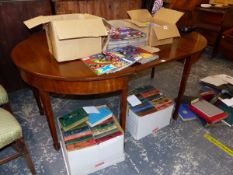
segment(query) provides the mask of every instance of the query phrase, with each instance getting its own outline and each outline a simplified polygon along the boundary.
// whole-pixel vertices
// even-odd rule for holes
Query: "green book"
[[[232,107],[228,107],[228,106],[221,102],[221,103],[217,105],[218,107],[228,114],[228,117],[225,119],[221,121],[223,122],[229,126],[231,126],[229,127],[233,126],[233,108]]]
[[[59,119],[60,124],[63,131],[66,131],[75,127],[81,124],[82,124],[88,120],[88,115],[84,109],[83,108],[79,108],[75,110],[65,115],[64,115],[61,117]]]

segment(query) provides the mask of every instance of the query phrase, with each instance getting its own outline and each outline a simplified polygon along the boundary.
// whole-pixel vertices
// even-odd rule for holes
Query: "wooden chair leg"
[[[38,90],[36,88],[32,87],[32,90],[37,103],[37,105],[39,109],[40,114],[43,115],[44,115],[44,110],[42,106],[41,99],[40,99]]]
[[[17,151],[19,151],[24,158],[32,174],[33,175],[37,174],[36,173],[35,168],[29,153],[26,145],[23,139],[24,138],[19,138],[21,139],[16,140],[15,145],[17,147],[15,147]]]

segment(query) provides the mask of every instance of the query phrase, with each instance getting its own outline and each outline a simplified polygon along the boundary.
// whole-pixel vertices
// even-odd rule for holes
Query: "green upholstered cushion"
[[[8,103],[8,96],[6,91],[2,85],[0,85],[0,105],[2,105],[6,103]]]
[[[22,137],[22,129],[18,122],[17,121],[11,113],[2,108],[0,108],[0,149],[5,146],[11,143],[17,139]]]

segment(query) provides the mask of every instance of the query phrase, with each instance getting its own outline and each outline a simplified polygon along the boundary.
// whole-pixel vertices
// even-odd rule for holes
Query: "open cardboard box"
[[[178,37],[180,36],[176,23],[181,17],[183,14],[183,12],[180,12],[175,10],[164,8],[160,8],[160,10],[156,12],[157,13],[153,16],[151,15],[147,9],[140,9],[128,11],[127,12],[131,19],[132,27],[144,32],[148,35],[148,43],[150,46],[154,46],[173,43],[172,42],[174,37]]]
[[[53,55],[58,62],[68,61],[73,60],[102,52],[103,49],[107,43],[107,39],[106,39],[108,35],[107,30],[105,25],[106,21],[100,17],[88,14],[68,14],[64,15],[40,16],[24,21],[24,24],[30,29],[39,25],[43,24],[46,31],[47,41],[50,53]]]

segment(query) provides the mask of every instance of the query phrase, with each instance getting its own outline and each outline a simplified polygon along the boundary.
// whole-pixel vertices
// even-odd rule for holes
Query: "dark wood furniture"
[[[98,76],[91,71],[81,60],[69,61],[71,62],[58,63],[49,52],[46,40],[45,33],[39,33],[34,35],[20,43],[12,50],[12,57],[13,61],[20,71],[21,76],[23,80],[39,91],[39,95],[43,105],[54,144],[56,150],[60,149],[55,125],[54,118],[49,96],[49,93],[85,95],[116,92],[120,92],[121,99],[120,122],[121,126],[125,129],[128,86],[129,76],[167,62],[184,59],[184,68],[180,85],[179,92],[176,103],[176,107],[173,116],[175,119],[177,116],[177,112],[184,93],[187,79],[192,65],[198,58],[202,50],[206,47],[207,41],[203,36],[197,33],[191,33],[176,39],[175,39],[173,44],[160,46],[160,57],[161,58],[146,64],[137,64],[118,72],[110,74]]]
[[[141,8],[142,4],[142,0],[55,0],[54,2],[55,12],[56,14],[75,13],[88,13],[106,18],[107,19],[124,19],[128,18],[127,12],[128,10],[137,9]]]
[[[184,12],[184,14],[181,18],[177,23],[177,26],[181,29],[185,27],[192,27],[193,25],[193,9],[197,6],[198,6],[202,3],[208,3],[207,0],[187,0],[171,0],[169,6],[169,8]]]
[[[231,28],[223,32],[222,39],[221,37],[220,45],[218,51],[224,55],[226,57],[233,60],[233,28]]]
[[[40,15],[46,15],[51,14],[50,5],[49,0],[10,0],[12,1],[6,0],[2,0],[4,1],[0,1],[0,57],[0,82],[7,90],[9,92],[24,88],[26,87],[24,82],[21,79],[17,69],[13,63],[10,57],[11,51],[16,44],[21,41],[30,36],[33,31],[28,30],[23,23],[24,20]]]
[[[222,35],[224,31],[232,27],[233,27],[233,6],[227,6],[222,8],[214,7],[206,8],[200,7],[196,7],[195,10],[195,26],[197,27],[197,31],[204,35],[207,39],[209,44],[213,46],[212,57],[216,55],[220,40]]]

